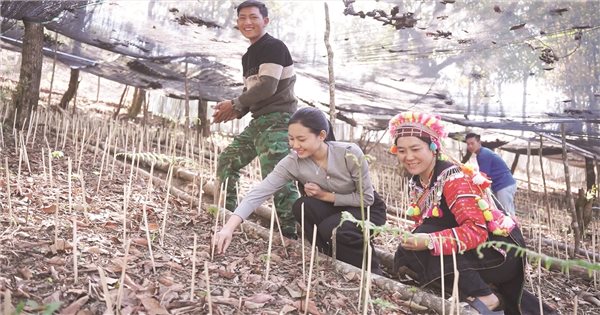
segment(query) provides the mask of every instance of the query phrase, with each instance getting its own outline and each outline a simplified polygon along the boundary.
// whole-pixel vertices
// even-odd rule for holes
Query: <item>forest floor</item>
[[[25,314],[51,314],[56,308],[62,314],[105,314],[107,306],[121,304],[121,314],[207,314],[211,307],[213,314],[297,314],[303,303],[307,287],[302,270],[302,251],[289,246],[286,252],[280,244],[274,244],[270,260],[269,278],[265,279],[268,241],[250,233],[238,232],[226,255],[213,255],[210,246],[214,228],[214,216],[208,212],[213,198],[205,195],[200,209],[172,195],[167,199],[166,187],[153,184],[129,165],[114,161],[111,155],[102,164],[103,152],[84,149],[69,137],[64,138],[49,130],[44,140],[41,124],[36,138],[30,137],[27,149],[28,165],[16,145],[19,141],[8,126],[4,128],[0,151],[0,314],[8,314],[20,309]],[[600,307],[590,296],[600,299],[600,295],[594,280],[529,266],[526,287],[565,314],[600,314]],[[313,314],[358,314],[360,275],[354,272],[341,273],[321,259],[314,271],[310,292],[309,312]],[[416,314],[398,294],[372,286],[370,314]],[[562,230],[533,229],[541,223],[530,215],[521,215],[520,222],[526,233],[535,236],[561,241],[565,236]],[[378,247],[392,253],[397,245],[392,237],[384,235],[377,239]],[[195,278],[192,274],[195,234],[197,236]],[[597,245],[588,234],[583,244],[589,249]],[[129,248],[124,242],[123,229],[124,213],[126,221],[126,239],[131,241]],[[556,251],[550,247],[542,245],[541,252],[551,254]],[[55,151],[50,178],[49,151]],[[69,157],[72,161],[72,174],[69,182]],[[533,239],[529,247],[538,248]],[[428,314],[434,311],[425,310],[418,313]],[[188,183],[188,191],[195,189]],[[242,190],[247,190],[247,179]]]

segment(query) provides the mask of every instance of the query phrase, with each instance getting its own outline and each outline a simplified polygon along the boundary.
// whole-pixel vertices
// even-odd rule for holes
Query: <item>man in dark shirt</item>
[[[296,79],[293,62],[289,50],[283,42],[269,35],[265,29],[269,22],[267,7],[259,1],[248,0],[237,6],[237,25],[242,35],[252,43],[242,58],[244,85],[244,89],[240,97],[220,102],[214,107],[213,122],[218,123],[240,118],[250,112],[253,118],[248,125],[218,157],[217,177],[221,184],[227,182],[227,193],[226,208],[232,210],[237,207],[237,199],[236,184],[239,180],[240,170],[252,161],[255,157],[259,157],[263,179],[267,176],[278,162],[289,153],[287,127],[290,116],[297,108],[297,100],[294,93],[294,86]],[[290,208],[299,196],[295,186],[291,181],[274,195],[275,206],[280,219],[284,235],[295,237],[295,220]]]
[[[480,139],[480,135],[473,133],[466,134],[467,150],[475,154],[480,171],[486,174],[492,181],[491,187],[492,191],[505,210],[512,215],[515,215],[514,196],[517,190],[516,182],[510,170],[507,165],[498,154],[487,148],[482,146]]]

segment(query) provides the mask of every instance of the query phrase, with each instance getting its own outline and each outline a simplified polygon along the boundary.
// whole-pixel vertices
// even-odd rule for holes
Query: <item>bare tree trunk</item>
[[[126,85],[120,98],[120,100],[116,110],[115,109],[115,113],[113,115],[113,120],[116,120],[119,114],[123,103],[127,93],[128,89],[128,85]],[[134,97],[135,99],[135,96]]]
[[[514,173],[518,164],[519,158],[520,158],[520,154],[518,153],[516,153],[512,164],[511,167],[511,174],[515,174]]]
[[[198,126],[198,130],[201,130],[202,136],[207,138],[210,134],[210,125],[208,119],[208,102],[202,99],[200,99],[198,105],[198,118],[200,126]]]
[[[330,102],[329,106],[330,108],[330,121],[332,124],[335,123],[335,117],[336,119],[335,110],[335,80],[333,64],[333,60],[334,54],[331,46],[329,41],[330,29],[330,23],[328,6],[326,2],[324,4],[326,24],[326,28],[324,37],[324,41],[326,46],[328,59],[329,88]]]
[[[586,157],[585,158],[586,179],[586,186],[587,190],[591,190],[596,181],[596,176],[594,168],[595,168],[594,162],[592,158]]]
[[[43,56],[42,52],[43,44],[43,32],[44,28],[42,24],[26,21],[23,22],[25,27],[22,51],[22,59],[19,80],[15,91],[12,98],[14,102],[14,107],[10,114],[4,119],[8,118],[12,121],[16,117],[17,126],[22,126],[30,116],[32,111],[36,110],[39,99],[39,91],[41,76]]]
[[[565,178],[566,190],[567,202],[567,206],[571,214],[572,218],[571,228],[572,228],[574,235],[574,251],[572,254],[573,258],[578,251],[580,243],[580,231],[577,213],[571,190],[570,176],[567,153],[566,144],[565,128],[564,123],[561,123],[562,149],[562,155],[564,166]]]
[[[132,119],[136,118],[139,114],[141,112],[142,106],[145,100],[145,91],[146,90],[135,87],[134,97],[132,103],[128,110],[128,116],[131,120]]]
[[[190,124],[190,119],[189,115],[190,111],[189,102],[188,79],[188,63],[186,60],[185,65],[185,79],[184,83],[185,93],[185,126],[184,130],[186,138],[187,139],[188,132]]]
[[[70,74],[70,78],[68,88],[63,95],[63,96],[59,104],[60,108],[65,109],[67,109],[69,103],[73,98],[76,93],[78,87],[79,81],[78,82],[79,76],[79,72],[80,70],[75,68],[71,68]]]

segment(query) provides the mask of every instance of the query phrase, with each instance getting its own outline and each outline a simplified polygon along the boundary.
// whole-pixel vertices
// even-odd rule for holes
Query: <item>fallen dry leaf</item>
[[[169,313],[155,298],[151,297],[141,297],[140,299],[145,308],[148,312],[148,314],[153,315],[168,315]]]
[[[288,305],[284,305],[282,309],[280,310],[279,314],[287,314],[296,310],[298,309],[295,306],[287,304]]]
[[[231,305],[229,306],[238,307],[239,303],[239,300],[234,298],[226,298],[222,296],[211,296],[212,303]]]
[[[45,261],[49,264],[56,265],[65,265],[65,259],[61,258],[57,256],[55,256]]]
[[[51,214],[55,213],[57,209],[57,205],[55,204],[45,207],[42,207],[40,210],[47,214]]]
[[[308,313],[316,315],[321,315],[321,314],[316,306],[316,305],[313,300],[309,300],[308,305]],[[297,308],[301,313],[304,312],[305,308],[304,309],[305,304],[305,300],[304,299],[302,300],[294,301],[293,306]]]
[[[24,279],[28,280],[32,278],[32,273],[29,268],[25,267],[18,269],[19,273],[23,276]]]
[[[231,271],[220,268],[221,269],[217,269],[217,273],[222,277],[228,279],[232,279],[236,277],[237,275],[236,273]]]
[[[257,293],[252,296],[245,299],[245,301],[250,301],[256,303],[266,303],[271,301],[275,299],[272,295],[264,293]]]
[[[89,295],[87,295],[80,298],[64,309],[58,314],[63,315],[76,315],[83,305],[85,305],[89,299]]]
[[[132,243],[137,245],[146,246],[148,245],[148,242],[146,238],[143,238],[139,237],[137,238],[133,238],[131,239]]]
[[[173,278],[171,277],[162,276],[158,278],[159,283],[160,283],[166,286],[170,286],[174,284]]]

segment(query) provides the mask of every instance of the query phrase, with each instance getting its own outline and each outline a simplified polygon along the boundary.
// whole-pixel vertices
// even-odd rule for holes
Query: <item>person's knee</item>
[[[306,208],[305,204],[309,201],[307,196],[302,196],[295,201],[292,207],[292,211],[297,221],[300,222],[302,218],[302,209],[304,208],[306,212]]]

